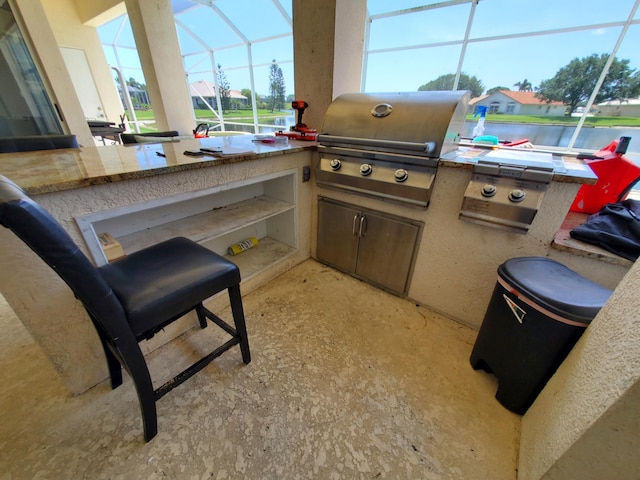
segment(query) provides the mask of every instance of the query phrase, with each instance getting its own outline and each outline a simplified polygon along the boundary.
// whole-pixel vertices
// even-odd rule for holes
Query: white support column
[[[184,70],[170,0],[125,0],[129,17],[156,121],[158,130],[176,130],[183,135],[190,134],[195,126],[192,107]]]
[[[340,93],[359,91],[360,85],[366,14],[366,0],[293,0],[294,61],[295,67],[295,97],[306,102],[310,105],[302,120],[311,128],[320,129],[327,109],[332,100]]]

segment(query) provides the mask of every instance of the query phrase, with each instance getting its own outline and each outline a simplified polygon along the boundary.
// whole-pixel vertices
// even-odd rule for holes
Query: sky
[[[636,0],[480,0],[475,11],[462,67],[462,72],[480,79],[486,89],[499,86],[515,89],[514,84],[527,79],[535,88],[543,80],[551,78],[574,58],[609,52],[613,49]],[[189,81],[213,80],[211,73],[212,58],[204,46],[214,49],[213,62],[222,66],[232,89],[250,88],[248,50],[244,43],[250,40],[256,92],[268,95],[269,64],[274,58],[283,71],[288,95],[293,93],[293,51],[290,21],[292,0],[278,0],[285,14],[277,8],[273,0],[215,0],[214,5],[238,30],[229,27],[216,11],[189,0],[173,0],[174,9],[177,13],[179,38]],[[368,0],[368,11],[372,17],[366,75],[365,92],[415,91],[422,85],[442,75],[456,72],[471,8],[471,3],[388,17],[376,17],[394,11],[440,2],[433,0]],[[631,68],[640,69],[640,8],[617,54],[618,59],[629,59]],[[118,55],[127,79],[131,76],[144,83],[135,51],[119,48]],[[104,43],[113,43],[123,22],[116,20],[98,29]],[[117,45],[135,47],[129,27],[126,22],[117,39]],[[118,65],[111,46],[105,49],[110,65]],[[534,33],[532,37],[520,38],[512,35]],[[585,30],[567,31],[580,26],[590,26]],[[537,34],[554,29],[555,34]]]

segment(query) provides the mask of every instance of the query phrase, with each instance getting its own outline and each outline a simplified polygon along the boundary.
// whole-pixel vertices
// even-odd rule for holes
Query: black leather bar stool
[[[240,289],[240,272],[237,266],[223,257],[185,238],[174,238],[133,253],[113,263],[97,268],[89,260],[52,216],[30,198],[17,185],[0,175],[0,224],[10,229],[56,272],[68,285],[85,308],[97,331],[103,346],[109,370],[112,389],[122,384],[122,366],[130,375],[137,391],[142,414],[145,440],[149,441],[157,432],[156,401],[199,371],[214,359],[235,345],[239,345],[244,363],[248,364],[251,360]],[[154,389],[147,365],[138,343],[151,337],[167,325],[195,309],[201,327],[206,328],[208,318],[231,336],[229,340],[158,388]],[[203,301],[224,289],[228,291],[234,322],[233,327],[204,307]]]

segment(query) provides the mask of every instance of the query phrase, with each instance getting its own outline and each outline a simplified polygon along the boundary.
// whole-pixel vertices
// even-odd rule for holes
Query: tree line
[[[541,81],[539,85],[534,87],[526,78],[514,84],[518,91],[535,92],[535,96],[542,101],[549,103],[557,100],[568,106],[566,115],[571,115],[577,107],[585,104],[590,97],[607,62],[609,55],[604,53],[591,55],[580,59],[576,58],[560,69],[552,78]],[[616,100],[623,101],[640,96],[640,72],[630,67],[628,59],[621,59],[614,58],[593,102],[598,103]],[[472,98],[482,96],[485,87],[477,77],[461,73],[458,84],[458,90],[470,90]],[[449,90],[453,88],[456,74],[445,74],[419,87],[418,91],[433,90]],[[501,90],[512,90],[503,86],[491,87],[485,93],[489,95]]]
[[[278,65],[275,59],[273,59],[269,71],[269,95],[262,99],[256,92],[256,99],[259,107],[268,108],[273,112],[277,109],[279,111],[285,106],[286,88],[284,77],[282,70]],[[233,100],[230,95],[230,86],[223,69],[219,63],[217,66],[217,74],[218,86],[221,98],[221,104],[223,111],[229,110],[233,104]],[[250,89],[242,89],[240,93],[248,99],[248,106],[251,106],[252,97],[252,93]]]
[[[286,97],[286,86],[284,76],[282,70],[278,65],[275,59],[273,59],[269,71],[269,95],[262,97],[256,93],[256,101],[259,108],[269,109],[273,112],[282,110],[285,106],[286,101],[293,101],[292,96]],[[231,91],[230,84],[222,67],[219,63],[216,67],[216,76],[220,98],[221,107],[223,111],[228,111],[234,109],[244,106],[231,97]],[[146,92],[148,87],[131,77],[126,81],[127,85],[131,86]],[[252,97],[252,93],[250,89],[242,89],[241,94],[247,98],[248,102],[247,106],[251,107]]]

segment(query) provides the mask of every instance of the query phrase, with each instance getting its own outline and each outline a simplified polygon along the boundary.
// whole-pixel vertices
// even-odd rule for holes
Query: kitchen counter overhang
[[[213,137],[199,139],[191,139],[168,142],[93,147],[0,154],[0,173],[13,180],[30,195],[43,194],[159,175],[250,161],[315,149],[315,142],[291,141],[287,144],[253,142],[254,135]],[[185,155],[184,151],[199,151],[202,147],[221,151],[222,152],[198,157]]]

